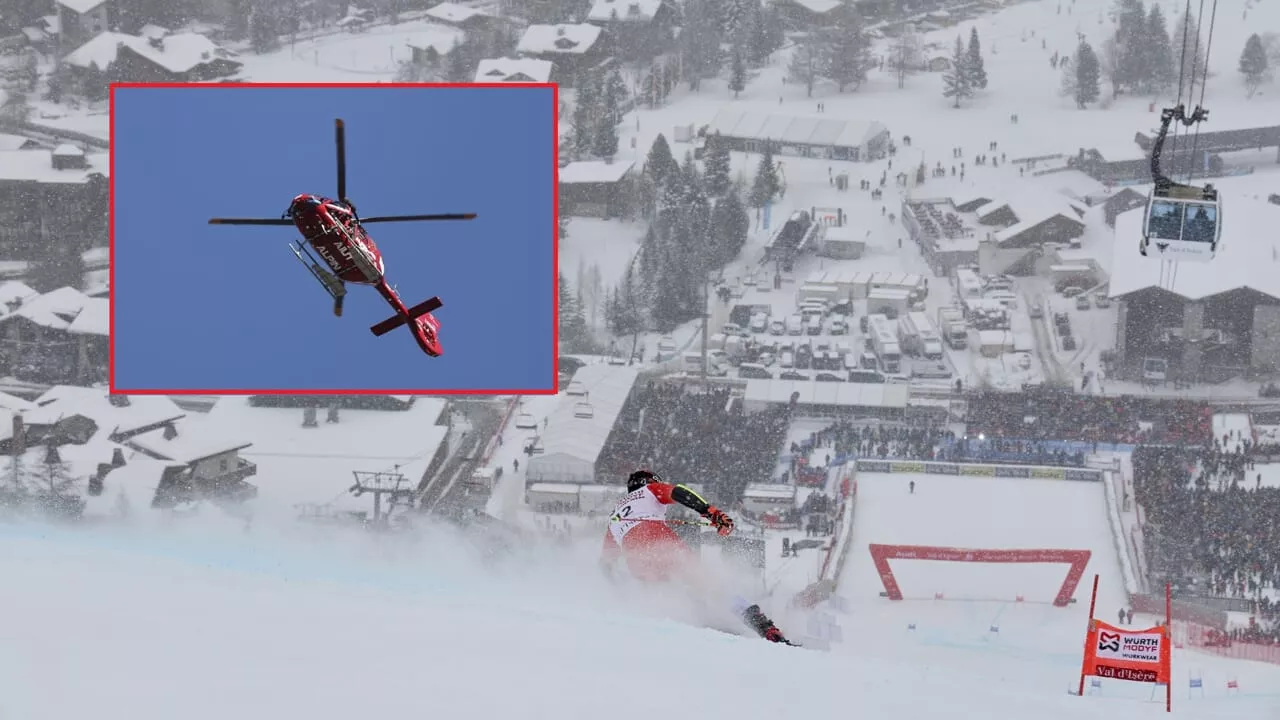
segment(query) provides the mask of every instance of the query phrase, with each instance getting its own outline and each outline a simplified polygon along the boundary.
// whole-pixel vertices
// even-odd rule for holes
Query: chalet
[[[563,24],[559,25],[531,25],[525,31],[517,44],[517,53],[525,57],[549,61],[552,63],[552,81],[567,86],[573,84],[579,73],[598,66],[608,58],[601,26],[588,24]]]
[[[64,58],[64,62],[83,82],[93,73],[101,74],[107,82],[198,82],[233,76],[243,67],[233,52],[223,49],[200,33],[186,32],[163,36],[153,33],[147,37],[107,31],[83,44]]]
[[[108,298],[86,296],[85,304],[66,329],[67,333],[76,339],[77,353],[77,381],[84,383],[95,383],[107,381],[107,372],[110,362],[110,302]]]
[[[622,57],[629,60],[651,59],[665,52],[671,47],[678,21],[678,11],[671,0],[594,0],[588,13],[588,21],[604,28]]]
[[[1126,187],[1114,193],[1102,203],[1104,210],[1104,218],[1108,226],[1114,228],[1117,217],[1125,212],[1146,205],[1147,196],[1131,188]]]
[[[772,143],[776,153],[781,155],[855,161],[870,161],[887,155],[889,143],[889,130],[882,124],[876,121],[783,115],[751,110],[743,110],[731,105],[717,113],[708,127],[708,133],[718,132],[732,150],[744,152],[762,152],[766,145]]]
[[[559,202],[563,203],[567,213],[574,216],[597,217],[609,219],[627,215],[633,206],[632,200],[634,193],[634,161],[586,161],[572,162],[559,170]]]
[[[463,30],[453,27],[432,24],[427,26],[422,30],[414,33],[407,39],[406,44],[411,49],[413,65],[426,68],[434,68],[438,67],[442,59],[466,38],[466,34]]]
[[[245,438],[227,436],[212,425],[197,421],[173,425],[132,437],[126,442],[127,446],[167,465],[156,490],[153,507],[165,508],[203,498],[240,502],[257,496],[257,488],[245,481],[257,473],[257,465],[239,455],[254,444]]]
[[[36,149],[0,150],[0,254],[15,260],[33,260],[45,257],[49,247],[59,245],[79,251],[106,243],[108,236],[109,202],[109,158],[107,153],[87,153],[73,145],[63,145],[54,150]]]
[[[450,2],[443,2],[427,10],[425,14],[430,20],[464,30],[478,30],[490,27],[494,18],[481,10]]]
[[[830,27],[834,24],[838,15],[844,7],[844,3],[839,0],[780,0],[774,5],[789,29],[800,31],[807,31]]]
[[[1057,244],[1068,245],[1082,236],[1086,228],[1083,218],[1086,209],[1084,205],[1064,195],[1040,190],[1028,190],[1007,198],[993,200],[978,208],[975,212],[978,224],[985,227],[985,241],[979,246],[979,266],[983,274],[1029,274],[1035,270],[1034,264],[1044,256],[1044,250],[1049,246]]]
[[[63,287],[45,294],[23,299],[11,299],[5,308],[6,314],[0,317],[0,372],[22,380],[40,383],[82,382],[100,376],[106,366],[91,364],[103,358],[108,313],[107,300],[91,299],[75,288]],[[86,311],[90,313],[74,333],[71,329]]]
[[[551,80],[553,65],[550,61],[527,58],[497,58],[480,60],[474,81],[480,83],[507,82],[546,83]]]
[[[64,47],[74,47],[108,31],[115,29],[118,18],[118,12],[115,0],[57,0],[56,5],[58,30]]]
[[[35,400],[37,408],[29,413],[32,425],[39,424],[55,428],[50,432],[67,441],[82,444],[97,436],[115,443],[125,444],[132,439],[173,425],[187,416],[171,399],[163,396],[132,396],[112,394],[106,388],[58,385],[46,391]]]

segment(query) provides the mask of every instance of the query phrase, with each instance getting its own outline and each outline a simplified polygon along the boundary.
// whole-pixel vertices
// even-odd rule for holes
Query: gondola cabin
[[[1210,187],[1200,188],[1188,188],[1174,187],[1165,195],[1154,195],[1148,200],[1143,239],[1140,250],[1144,256],[1174,262],[1209,262],[1215,257],[1221,235],[1221,223],[1220,204],[1216,190]]]

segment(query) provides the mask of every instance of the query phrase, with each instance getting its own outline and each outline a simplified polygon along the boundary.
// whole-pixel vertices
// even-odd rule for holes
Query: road
[[[487,497],[472,502],[463,491],[463,484],[459,481],[468,477],[478,468],[484,449],[497,431],[502,417],[502,405],[498,400],[477,402],[459,402],[454,405],[454,409],[463,415],[463,421],[470,426],[464,435],[453,438],[450,455],[434,475],[425,479],[419,490],[418,509],[426,515],[459,507],[468,507],[477,504],[482,508]]]

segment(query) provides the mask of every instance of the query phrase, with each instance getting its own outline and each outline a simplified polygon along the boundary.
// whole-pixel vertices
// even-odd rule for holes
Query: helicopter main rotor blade
[[[347,197],[346,186],[345,141],[345,125],[343,119],[335,119],[335,138],[337,165],[337,200],[345,202]]]
[[[214,218],[209,220],[209,225],[246,225],[269,226],[289,226],[294,224],[291,219],[283,218]]]
[[[440,214],[418,215],[394,216],[383,216],[368,218],[361,218],[361,224],[384,222],[425,221],[438,221],[471,220],[478,216],[474,213],[466,213],[464,214]]]

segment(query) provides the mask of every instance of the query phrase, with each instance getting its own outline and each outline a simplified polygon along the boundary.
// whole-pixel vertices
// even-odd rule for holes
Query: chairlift
[[[1198,106],[1188,117],[1183,105],[1162,110],[1160,129],[1152,145],[1150,163],[1154,186],[1147,203],[1140,252],[1145,257],[1153,257],[1149,250],[1154,246],[1154,256],[1164,261],[1209,262],[1215,257],[1221,234],[1221,207],[1218,190],[1210,183],[1202,187],[1178,183],[1167,177],[1161,172],[1160,157],[1167,134],[1173,121],[1178,121],[1189,127],[1208,119],[1208,111]]]
[[[594,410],[592,405],[588,402],[579,402],[574,404],[574,418],[589,419],[594,418]]]

